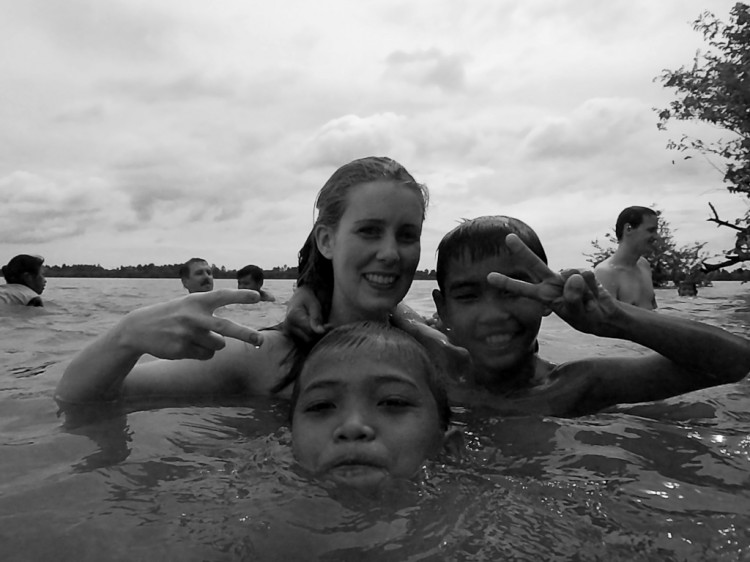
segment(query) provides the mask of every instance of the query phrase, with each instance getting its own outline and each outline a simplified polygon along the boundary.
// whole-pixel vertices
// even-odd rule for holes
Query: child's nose
[[[335,441],[368,441],[373,439],[375,435],[374,429],[366,420],[360,412],[348,412],[342,420],[340,424],[335,430],[334,437]]]

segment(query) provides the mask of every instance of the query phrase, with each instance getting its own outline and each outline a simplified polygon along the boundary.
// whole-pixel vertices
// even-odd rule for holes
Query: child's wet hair
[[[473,262],[508,253],[508,249],[505,240],[508,234],[516,234],[546,265],[547,257],[541,242],[533,229],[521,220],[507,216],[498,215],[494,216],[485,216],[465,220],[443,237],[437,249],[437,262],[436,271],[437,281],[440,291],[444,290],[444,284],[452,260],[467,259]]]
[[[342,361],[352,361],[359,357],[377,355],[384,357],[389,361],[401,363],[411,372],[419,371],[423,374],[437,405],[439,421],[443,430],[447,429],[450,422],[450,411],[445,380],[442,373],[430,358],[426,350],[417,340],[407,333],[389,324],[371,321],[363,321],[340,326],[327,333],[315,346],[307,357],[298,377],[294,381],[289,417],[291,424],[300,389],[300,379],[305,372],[316,367],[319,358],[333,357]]]

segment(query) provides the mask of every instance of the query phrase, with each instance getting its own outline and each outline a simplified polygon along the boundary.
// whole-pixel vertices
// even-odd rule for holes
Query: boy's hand
[[[292,297],[287,304],[287,314],[283,324],[283,332],[289,336],[309,343],[317,335],[324,335],[331,327],[323,323],[321,306],[313,291],[305,286],[296,289]]]
[[[534,299],[542,303],[579,331],[600,335],[607,335],[607,319],[616,312],[618,305],[608,292],[599,284],[591,271],[566,270],[560,273],[555,273],[514,234],[509,234],[506,238],[506,244],[520,267],[528,272],[531,278],[540,280],[536,284],[510,278],[502,274],[493,272],[488,275],[488,281],[491,285],[515,295]]]
[[[225,347],[226,343],[224,337],[229,337],[257,345],[262,343],[262,335],[258,332],[227,319],[214,316],[213,312],[218,308],[230,304],[249,304],[258,302],[259,296],[256,291],[246,290],[220,289],[214,291],[190,294],[184,297],[135,310],[125,316],[113,333],[119,344],[138,354],[149,354],[155,357],[166,359],[179,359],[188,358],[205,360],[213,356],[215,352]]]

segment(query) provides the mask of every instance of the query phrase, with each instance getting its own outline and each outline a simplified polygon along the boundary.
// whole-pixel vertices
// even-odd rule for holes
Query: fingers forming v
[[[212,316],[208,324],[208,329],[213,332],[222,336],[229,337],[258,346],[262,344],[263,340],[262,334],[258,331],[238,324],[228,319]]]
[[[251,304],[259,302],[260,298],[260,294],[256,291],[245,289],[216,289],[216,290],[203,293],[196,293],[189,296],[194,298],[203,308],[212,312],[216,309],[231,304]]]

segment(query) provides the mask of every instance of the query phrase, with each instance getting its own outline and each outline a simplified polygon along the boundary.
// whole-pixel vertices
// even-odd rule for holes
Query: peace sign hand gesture
[[[122,346],[137,354],[146,354],[165,359],[182,359],[186,358],[206,360],[212,357],[215,352],[225,347],[225,336],[256,345],[262,344],[262,335],[257,331],[238,324],[230,320],[215,316],[214,312],[217,308],[230,304],[249,304],[258,302],[260,297],[258,292],[249,290],[219,289],[209,292],[195,293],[176,299],[135,310],[126,315],[117,328],[115,335]]]
[[[540,280],[535,284],[511,278],[496,272],[490,273],[487,279],[490,284],[513,295],[531,298],[543,304],[577,330],[601,336],[613,336],[610,319],[620,309],[617,301],[599,284],[592,271],[565,270],[560,273],[555,273],[514,234],[509,234],[506,238],[506,245],[521,268],[529,272],[531,278]]]

